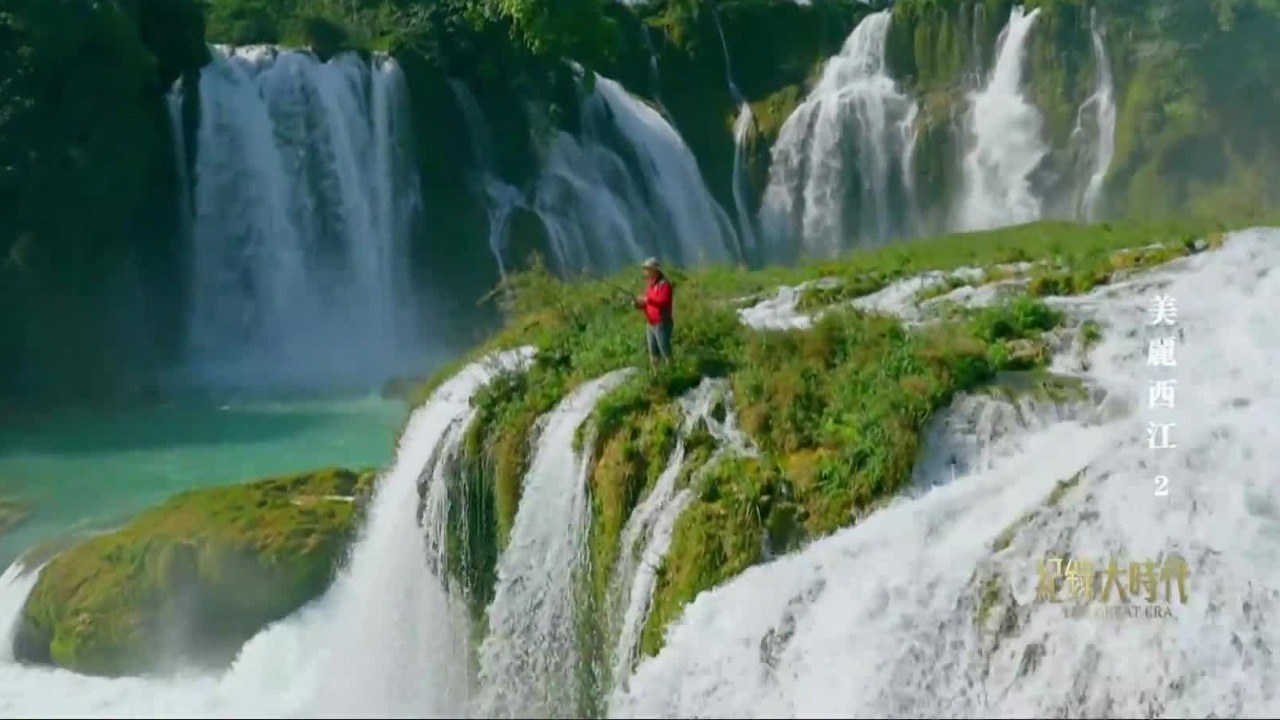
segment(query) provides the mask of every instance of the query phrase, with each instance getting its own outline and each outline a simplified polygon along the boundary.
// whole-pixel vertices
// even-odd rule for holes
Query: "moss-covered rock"
[[[158,672],[186,664],[217,665],[228,663],[246,640],[267,624],[283,618],[326,591],[355,527],[361,500],[370,494],[375,473],[331,468],[237,485],[185,492],[142,514],[121,529],[92,538],[58,555],[44,570],[24,606],[15,643],[15,654],[24,661],[50,663],[83,673],[112,676]]]
[[[682,298],[675,361],[651,374],[638,374],[600,400],[578,441],[591,460],[590,587],[582,602],[589,619],[580,629],[587,656],[600,649],[619,557],[618,540],[637,504],[665,468],[678,437],[687,451],[677,485],[693,492],[673,527],[670,547],[656,574],[649,614],[641,632],[641,652],[650,656],[661,647],[666,628],[696,596],[758,563],[839,530],[878,510],[910,483],[926,427],[957,393],[983,390],[1067,405],[1090,398],[1082,382],[1044,371],[1071,320],[1036,296],[1050,288],[1009,284],[1010,292],[987,307],[958,306],[926,324],[907,324],[890,315],[852,310],[849,301],[925,271],[939,277],[962,273],[969,283],[998,282],[1030,273],[1059,279],[1052,294],[1082,293],[1129,270],[1167,261],[1212,243],[1196,243],[1196,237],[1217,237],[1208,226],[1038,224],[924,240],[854,254],[847,259],[792,269],[671,271]],[[461,492],[450,503],[450,569],[469,589],[477,620],[492,595],[493,569],[514,519],[538,421],[578,384],[644,361],[640,319],[616,310],[617,281],[560,282],[538,268],[511,276],[502,287],[510,313],[508,327],[472,356],[516,346],[536,346],[538,359],[525,371],[501,375],[474,397],[475,419],[464,438],[465,469],[453,475]],[[733,418],[752,452],[729,453],[702,423],[684,428],[676,398],[708,376],[723,377],[732,392]],[[763,297],[781,285],[810,287],[808,306],[825,314],[810,327],[793,331],[761,331],[745,326],[735,312],[743,296]],[[1081,327],[1079,333],[1096,341],[1099,329]],[[722,423],[728,415],[723,406],[712,414]]]
[[[978,87],[993,64],[998,38],[1015,3],[1040,12],[1026,45],[1024,90],[1044,119],[1044,138],[1053,150],[1033,179],[1045,197],[1068,199],[1080,173],[1079,147],[1072,137],[1083,119],[1080,110],[1097,88],[1098,61],[1092,33],[1098,29],[1110,65],[1116,106],[1115,153],[1106,178],[1104,215],[1150,219],[1181,216],[1254,217],[1267,213],[1278,194],[1277,145],[1267,130],[1280,115],[1279,62],[1271,48],[1280,37],[1280,14],[1273,3],[1245,0],[1219,3],[1172,0],[1027,0],[901,0],[895,3],[887,56],[890,71],[921,99],[915,167],[922,205],[946,207],[960,189],[957,158],[964,129],[953,121],[965,110],[967,92]],[[1046,210],[1056,214],[1074,211],[1065,199]],[[929,218],[930,227],[937,228],[943,217]]]

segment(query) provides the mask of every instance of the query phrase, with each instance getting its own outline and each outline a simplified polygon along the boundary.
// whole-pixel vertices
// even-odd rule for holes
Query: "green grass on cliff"
[[[958,392],[980,387],[1002,370],[1033,369],[1049,358],[1040,336],[1063,321],[1039,297],[1085,292],[1125,271],[1148,266],[1191,252],[1197,239],[1222,237],[1214,226],[1038,224],[916,241],[797,268],[670,270],[676,290],[676,362],[655,374],[641,372],[602,400],[594,412],[594,468],[589,481],[593,506],[591,547],[594,600],[603,600],[622,528],[639,499],[665,466],[680,422],[674,399],[707,376],[726,378],[732,387],[740,425],[763,450],[759,457],[732,459],[688,473],[697,497],[678,521],[671,549],[659,574],[651,614],[641,642],[647,654],[660,648],[662,630],[698,592],[724,581],[765,557],[846,526],[902,489],[909,480],[925,423]],[[532,345],[540,351],[530,371],[503,376],[473,399],[480,416],[467,433],[466,454],[486,469],[494,490],[488,528],[470,528],[468,536],[490,535],[500,550],[510,532],[529,460],[534,423],[577,385],[624,366],[648,368],[642,319],[627,303],[642,283],[638,271],[600,281],[558,282],[537,264],[500,288],[511,319],[502,333],[419,389],[418,401],[462,363],[499,348]],[[943,321],[910,331],[893,317],[849,310],[846,301],[922,271],[1014,263],[1034,262],[1024,288],[995,307],[955,313]],[[736,309],[778,288],[820,278],[835,279],[835,289],[805,298],[806,305],[831,308],[810,330],[755,331],[739,322]]]
[[[119,530],[94,537],[58,555],[42,572],[24,607],[14,647],[20,660],[54,664],[83,673],[112,676],[164,671],[184,662],[221,664],[229,661],[242,644],[265,625],[288,615],[325,591],[357,522],[359,501],[372,490],[373,472],[357,473],[337,468],[261,480],[252,483],[185,492],[141,515]]]

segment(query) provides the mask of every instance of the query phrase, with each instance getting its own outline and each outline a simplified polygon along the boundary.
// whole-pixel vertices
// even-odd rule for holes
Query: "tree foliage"
[[[0,12],[0,289],[0,385],[29,382],[20,366],[66,367],[94,357],[93,334],[84,324],[98,290],[121,264],[157,189],[171,167],[162,92],[183,66],[198,65],[207,57],[199,7],[182,1],[140,0],[89,3],[76,0],[9,0]],[[91,345],[77,351],[79,341]]]

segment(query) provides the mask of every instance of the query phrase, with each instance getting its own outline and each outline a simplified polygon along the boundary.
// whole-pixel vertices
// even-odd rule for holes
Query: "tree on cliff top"
[[[574,59],[587,66],[597,65],[611,55],[619,40],[619,29],[616,22],[605,13],[605,0],[481,0],[474,5],[480,12],[489,17],[499,16],[510,22],[514,38],[536,55]]]

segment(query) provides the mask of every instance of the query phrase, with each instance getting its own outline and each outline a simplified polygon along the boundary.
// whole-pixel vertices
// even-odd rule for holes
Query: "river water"
[[[355,468],[384,465],[392,458],[396,433],[406,418],[405,405],[373,396],[318,399],[260,399],[227,401],[191,399],[151,407],[116,411],[80,411],[57,413],[0,426],[0,498],[15,498],[34,510],[27,520],[0,535],[0,568],[5,567],[29,547],[74,533],[110,527],[182,490],[334,465]]]

